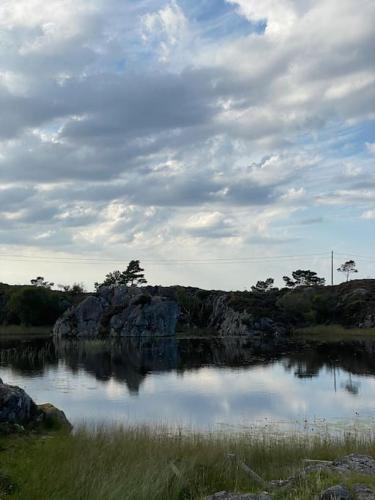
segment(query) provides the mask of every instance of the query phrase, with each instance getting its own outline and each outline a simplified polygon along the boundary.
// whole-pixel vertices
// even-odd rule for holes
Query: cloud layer
[[[369,230],[375,210],[374,133],[375,105],[375,4],[370,0],[233,0],[198,3],[188,0],[124,2],[117,0],[21,0],[1,2],[0,11],[0,232],[2,249],[36,255],[64,250],[65,254],[164,259],[172,254],[192,259],[259,255],[298,254],[313,249],[370,250]],[[199,272],[180,278],[206,286],[243,286],[229,271],[218,281],[209,270],[203,281]],[[363,230],[355,246],[341,227],[341,218]],[[156,281],[173,280],[171,271],[158,270],[153,276]],[[269,272],[265,264],[254,275]],[[91,280],[91,273],[85,271],[83,279]]]

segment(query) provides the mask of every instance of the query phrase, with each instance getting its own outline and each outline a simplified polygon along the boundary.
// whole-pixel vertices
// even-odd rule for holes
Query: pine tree
[[[342,264],[337,270],[339,272],[341,272],[345,274],[346,276],[346,282],[348,282],[350,278],[350,274],[357,273],[358,273],[358,270],[356,268],[356,264],[354,260],[349,260]]]
[[[148,283],[144,276],[144,269],[140,267],[140,260],[133,260],[129,262],[126,270],[122,271],[117,270],[107,274],[103,283],[95,283],[95,289],[97,290],[103,286],[110,287],[114,287],[122,285],[125,286],[137,286]]]

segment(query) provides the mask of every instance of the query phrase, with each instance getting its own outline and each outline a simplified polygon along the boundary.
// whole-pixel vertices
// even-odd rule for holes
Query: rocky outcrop
[[[177,321],[179,313],[179,307],[175,298],[163,294],[161,289],[157,287],[147,287],[143,289],[122,286],[114,288],[102,287],[96,296],[90,296],[78,305],[66,311],[56,323],[54,329],[54,335],[61,337],[91,338],[108,337],[171,336],[175,334]]]
[[[61,337],[68,336],[96,337],[100,334],[101,322],[107,304],[102,297],[89,296],[78,305],[67,310],[57,321],[54,328],[54,334],[55,334]]]
[[[12,386],[5,384],[0,380],[0,423],[5,424],[21,424],[19,425],[27,424],[38,418],[38,410],[37,406],[24,390],[16,386]]]
[[[320,499],[321,500],[353,500],[353,498],[349,491],[345,486],[340,485],[336,485],[327,489],[321,494]]]
[[[258,479],[262,482],[267,491],[258,494],[250,493],[233,493],[225,491],[219,492],[205,498],[205,500],[271,500],[272,497],[281,498],[280,493],[284,492],[288,498],[292,498],[293,487],[301,482],[301,479],[306,480],[307,475],[319,472],[332,473],[336,477],[338,475],[342,476],[343,481],[352,480],[359,475],[375,477],[375,461],[372,457],[353,453],[337,460],[333,461],[320,461],[312,460],[313,464],[306,466],[288,479],[265,482],[258,475]],[[375,498],[373,488],[362,484],[352,484],[349,490],[345,484],[337,484],[322,491],[318,498],[321,500],[372,500]],[[354,496],[352,495],[350,490],[353,490]]]
[[[228,294],[223,294],[218,296],[213,300],[212,309],[212,313],[210,318],[209,327],[215,329],[220,336],[257,335],[268,335],[272,337],[286,334],[289,329],[285,326],[278,323],[268,317],[256,317],[253,311],[245,309],[239,310],[232,305]]]
[[[70,430],[72,427],[64,413],[50,404],[36,405],[30,396],[22,389],[16,386],[5,385],[0,378],[0,424],[3,429],[10,429],[8,430],[18,429],[22,426],[37,426],[41,425],[52,428],[62,428]]]
[[[346,327],[355,327],[368,328],[375,327],[375,280],[360,280],[332,287],[300,287],[293,290],[286,289],[276,290],[265,293],[208,291],[190,287],[129,287],[101,288],[96,295],[88,296],[79,304],[66,311],[55,325],[54,334],[59,337],[87,338],[110,337],[172,336],[177,332],[201,331],[204,336],[212,335],[225,337],[240,336],[252,337],[253,341],[257,343],[257,338],[266,343],[271,338],[285,337],[294,328],[322,324],[338,323]]]

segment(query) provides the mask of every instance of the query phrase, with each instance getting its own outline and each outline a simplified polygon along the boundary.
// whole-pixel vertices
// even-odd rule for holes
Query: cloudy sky
[[[208,288],[242,289],[267,276],[279,277],[297,268],[312,268],[328,278],[330,249],[337,251],[337,266],[347,257],[358,256],[359,277],[375,277],[375,1],[367,0],[1,0],[0,11],[0,281],[23,283],[40,273],[57,283],[83,282],[88,286],[133,258],[141,258],[151,283],[196,285]]]

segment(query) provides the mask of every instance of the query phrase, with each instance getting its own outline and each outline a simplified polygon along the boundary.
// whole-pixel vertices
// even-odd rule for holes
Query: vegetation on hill
[[[0,325],[20,325],[28,327],[40,327],[53,325],[57,318],[69,307],[83,298],[84,294],[80,293],[77,294],[75,290],[66,292],[53,290],[48,286],[33,285],[17,286],[13,286],[1,283],[0,286]]]

